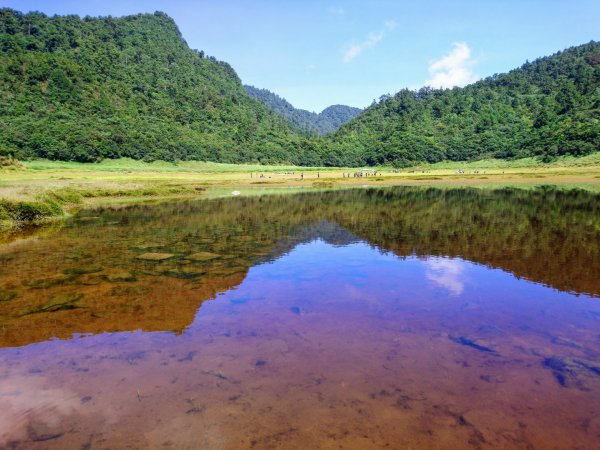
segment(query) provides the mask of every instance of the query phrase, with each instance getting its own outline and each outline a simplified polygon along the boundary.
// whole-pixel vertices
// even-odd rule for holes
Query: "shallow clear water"
[[[0,446],[23,448],[538,448],[598,448],[600,429],[600,209],[598,197],[584,192],[436,190],[388,189],[214,200],[85,212],[58,229],[36,233],[0,246]]]

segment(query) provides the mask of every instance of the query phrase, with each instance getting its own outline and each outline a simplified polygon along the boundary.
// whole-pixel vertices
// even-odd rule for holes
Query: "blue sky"
[[[164,11],[174,18],[189,45],[231,64],[245,83],[268,89],[284,97],[297,107],[318,111],[331,104],[345,104],[361,107],[367,106],[382,94],[393,93],[405,87],[414,88],[429,84],[445,87],[465,84],[486,76],[507,71],[539,56],[548,55],[570,46],[600,39],[600,0],[441,1],[403,1],[379,0],[343,1],[205,0],[201,1],[159,0],[0,0],[0,5],[23,11],[37,10],[49,14],[109,15],[118,16],[141,12]]]

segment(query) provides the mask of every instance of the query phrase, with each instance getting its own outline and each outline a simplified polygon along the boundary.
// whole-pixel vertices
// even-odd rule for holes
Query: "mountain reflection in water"
[[[75,217],[61,228],[0,246],[0,404],[0,446],[69,448],[74,447],[339,448],[419,447],[590,448],[600,439],[600,418],[594,405],[600,401],[600,308],[595,297],[600,296],[600,197],[581,191],[394,188],[224,199],[90,211]]]

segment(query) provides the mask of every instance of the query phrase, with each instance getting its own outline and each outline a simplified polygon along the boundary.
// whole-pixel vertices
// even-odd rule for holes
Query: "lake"
[[[595,449],[600,443],[600,196],[582,191],[563,191],[550,188],[485,190],[461,189],[388,188],[245,197],[87,210],[58,225],[7,238],[0,249],[0,448],[76,448],[338,449],[423,448]]]

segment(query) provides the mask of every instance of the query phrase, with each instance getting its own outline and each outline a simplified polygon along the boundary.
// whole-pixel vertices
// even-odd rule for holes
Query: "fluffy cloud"
[[[386,21],[383,28],[377,32],[368,34],[368,38],[361,42],[353,44],[347,47],[343,55],[343,62],[348,63],[352,61],[357,57],[365,50],[373,47],[377,44],[382,40],[386,33],[392,30],[396,27],[396,23],[393,21]]]
[[[473,82],[478,79],[477,75],[472,71],[474,61],[471,56],[471,48],[464,42],[454,44],[452,50],[446,55],[440,59],[433,62],[429,65],[429,69],[430,79],[424,84],[436,88],[451,88],[457,86],[463,86]]]

